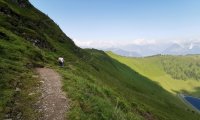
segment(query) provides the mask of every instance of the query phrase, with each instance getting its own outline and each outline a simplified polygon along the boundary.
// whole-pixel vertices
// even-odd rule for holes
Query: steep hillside
[[[156,56],[140,58],[131,58],[119,56],[114,54],[108,51],[108,55],[127,65],[138,72],[152,80],[159,83],[161,86],[170,92],[175,93],[185,92],[185,93],[193,95],[200,96],[199,88],[200,86],[199,76],[200,68],[199,69],[200,56],[198,55],[178,56],[168,56],[170,55],[163,56],[159,56],[161,55]]]
[[[67,80],[65,82],[65,88],[68,93],[72,93],[70,97],[74,100],[78,100],[73,104],[72,110],[70,116],[74,119],[78,119],[82,118],[87,119],[88,117],[92,119],[145,119],[149,120],[154,119],[183,119],[190,116],[190,110],[186,112],[187,108],[183,105],[181,101],[174,96],[167,92],[156,84],[147,78],[140,75],[136,72],[132,70],[128,67],[112,59],[103,52],[95,50],[87,50],[93,56],[88,60],[93,68],[89,69],[90,67],[80,69],[80,67],[74,66],[70,66],[71,69],[66,69],[61,71]],[[75,88],[72,86],[76,86]]]
[[[38,67],[45,66],[45,64],[50,64],[54,65],[56,60],[58,56],[62,55],[66,58],[66,62],[69,61],[76,61],[76,60],[80,54],[78,54],[79,48],[75,46],[73,42],[64,34],[54,22],[45,15],[39,11],[34,8],[30,3],[25,0],[1,0],[0,3],[0,82],[0,119],[4,118],[27,118],[31,119],[38,115],[34,112],[35,106],[31,104],[36,101],[38,94],[31,96],[27,95],[30,93],[35,92],[39,84],[37,80],[38,79],[33,71],[33,67]]]
[[[127,66],[111,58],[102,51],[100,51],[93,49],[81,49],[76,46],[69,37],[67,37],[53,21],[45,15],[36,9],[26,0],[1,0],[0,3],[0,119],[10,119],[8,118],[30,120],[36,119],[41,115],[37,110],[37,106],[33,103],[36,103],[40,94],[38,91],[39,81],[34,69],[38,67],[49,67],[57,71],[63,76],[63,90],[66,92],[70,99],[70,110],[67,114],[69,119],[74,120],[78,119],[88,120],[103,119],[124,120],[151,120],[155,119],[166,120],[187,120],[189,119],[198,120],[199,116],[187,108],[180,100],[170,93],[166,91],[156,83],[138,73]],[[61,69],[57,64],[57,58],[62,55],[65,59],[65,66]],[[29,94],[31,93],[36,93],[33,95]]]

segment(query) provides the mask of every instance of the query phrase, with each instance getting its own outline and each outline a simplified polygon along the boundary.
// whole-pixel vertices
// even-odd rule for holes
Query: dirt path
[[[68,108],[68,100],[65,94],[63,93],[61,88],[62,88],[61,78],[59,74],[51,69],[47,68],[37,68],[36,70],[40,76],[42,85],[41,86],[41,91],[42,95],[38,104],[39,104],[39,109],[42,113],[43,114],[41,118],[39,119],[44,120],[62,120],[66,119],[65,115]]]

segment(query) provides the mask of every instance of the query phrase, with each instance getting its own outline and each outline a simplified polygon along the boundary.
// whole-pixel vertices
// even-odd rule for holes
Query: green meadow
[[[125,57],[114,54],[111,52],[107,52],[107,54],[111,57],[128,66],[139,73],[156,82],[165,89],[170,92],[174,94],[179,93],[184,93],[193,95],[198,96],[200,96],[199,87],[200,84],[199,77],[194,77],[195,75],[199,75],[199,68],[200,56],[198,55],[177,56],[173,56],[167,55],[164,56],[160,55],[141,58],[135,58]],[[185,74],[191,73],[191,76]],[[189,69],[188,71],[186,70]]]

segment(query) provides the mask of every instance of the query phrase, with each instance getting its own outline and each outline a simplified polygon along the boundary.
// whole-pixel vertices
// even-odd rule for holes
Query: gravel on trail
[[[62,86],[61,77],[58,73],[53,70],[49,68],[37,68],[36,70],[40,77],[41,83],[40,91],[42,95],[41,96],[38,102],[39,110],[42,113],[41,120],[66,120],[66,113],[68,109],[68,103],[69,101],[65,94],[62,90]]]

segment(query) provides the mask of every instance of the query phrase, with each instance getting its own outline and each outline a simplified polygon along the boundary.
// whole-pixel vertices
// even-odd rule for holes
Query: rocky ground
[[[40,99],[38,103],[39,109],[39,110],[42,114],[41,120],[62,120],[67,119],[66,117],[66,113],[68,109],[68,99],[65,94],[62,90],[62,84],[60,75],[56,72],[51,69],[47,68],[37,68],[36,70],[40,76],[41,80],[41,92],[42,94]]]

